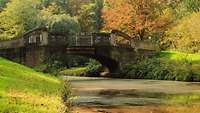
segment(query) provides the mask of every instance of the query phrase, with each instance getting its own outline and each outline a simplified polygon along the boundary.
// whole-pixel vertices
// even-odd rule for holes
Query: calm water
[[[200,94],[200,83],[177,82],[173,81],[169,81],[147,80],[138,80],[118,79],[98,78],[76,77],[66,77],[71,81],[72,85],[74,94],[79,97],[76,101],[76,105],[81,106],[135,106],[156,105],[169,104],[167,101],[166,96],[170,96],[180,94],[192,94],[190,93]],[[196,101],[194,102],[198,102],[200,101]]]

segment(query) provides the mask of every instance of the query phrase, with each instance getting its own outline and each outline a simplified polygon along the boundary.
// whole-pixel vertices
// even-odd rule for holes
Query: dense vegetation
[[[132,65],[132,64],[127,66],[124,68],[122,73],[124,78],[143,79],[149,79],[164,80],[168,80],[187,81],[200,81],[200,70],[199,72],[200,66],[200,55],[198,54],[189,54],[178,52],[172,52],[168,51],[166,52],[162,52],[156,56],[155,57],[146,59],[138,64]]]
[[[144,0],[105,0],[105,6],[103,9],[103,15],[102,15],[104,22],[104,30],[119,29],[126,32],[134,38],[145,39],[150,38],[154,40],[161,45],[161,49],[173,49],[190,52],[199,52],[199,33],[198,28],[199,26],[198,21],[199,23],[198,15],[199,17],[200,0],[150,0],[152,1]]]
[[[64,105],[62,102],[61,97],[61,91],[62,87],[61,82],[58,78],[52,77],[48,77],[50,76],[40,73],[36,72],[33,70],[24,66],[14,63],[4,59],[0,58],[0,112],[3,113],[55,113],[57,112],[62,113],[65,109]],[[65,90],[66,91],[71,92],[68,90],[69,86],[70,85],[67,85]],[[65,100],[69,100],[70,96],[68,93],[68,99],[64,96]],[[66,94],[64,92],[62,95]]]
[[[130,64],[126,66],[122,69],[120,74],[114,75],[109,76],[112,77],[123,78],[134,79],[144,79],[165,80],[186,81],[192,81],[199,82],[200,80],[200,70],[199,72],[200,66],[200,54],[191,54],[182,52],[170,51],[163,51],[152,57],[142,60],[140,63],[136,64]],[[65,69],[63,69],[60,73],[61,75],[74,76],[99,76],[99,72],[101,65],[98,64],[100,63],[91,60],[89,64],[82,67],[76,67]]]
[[[100,74],[102,65],[98,62],[94,60],[90,60],[90,61],[86,63],[83,67],[79,67],[81,66],[77,67],[66,68],[62,69],[59,73],[58,71],[58,74],[68,76],[83,76],[81,77],[86,76],[94,76],[92,77],[97,76],[101,75]]]
[[[80,30],[85,31],[98,31],[101,25],[102,21],[99,19],[101,15],[99,14],[101,11],[102,6],[103,8],[103,2],[100,2],[100,0],[96,0],[86,5],[83,3],[87,1],[75,0],[28,0],[24,1],[18,0],[13,0],[9,1],[5,0],[1,0],[0,3],[0,39],[9,39],[16,38],[20,37],[23,33],[37,27],[46,27],[52,32],[60,33],[64,33],[69,35],[74,33],[75,32],[79,32]]]

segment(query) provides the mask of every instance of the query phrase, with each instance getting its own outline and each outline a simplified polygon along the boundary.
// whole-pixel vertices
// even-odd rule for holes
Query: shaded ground
[[[75,110],[81,113],[187,113],[184,109],[188,107],[194,107],[199,109],[200,104],[200,83],[190,83],[182,82],[166,81],[144,80],[137,80],[117,79],[95,78],[87,78],[71,77],[67,77],[72,83],[74,94],[79,97],[76,101],[76,106]],[[190,113],[199,113],[200,111],[195,111]],[[184,96],[176,96],[178,95],[186,95]]]

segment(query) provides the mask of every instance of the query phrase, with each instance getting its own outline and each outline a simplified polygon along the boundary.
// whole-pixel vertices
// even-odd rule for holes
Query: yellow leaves
[[[61,11],[60,13],[59,6],[54,2],[50,4],[47,8],[45,7],[43,7],[43,9],[41,11],[42,14],[45,15],[50,15],[55,14],[62,13]],[[64,13],[65,12],[63,12],[63,13]]]
[[[167,31],[167,38],[166,36],[165,40],[170,40],[177,46],[175,47],[183,50],[186,50],[192,52],[196,52],[200,51],[200,30],[199,32],[200,26],[200,20],[199,22],[200,16],[200,12],[198,13],[193,13],[189,16],[182,19],[172,28]]]

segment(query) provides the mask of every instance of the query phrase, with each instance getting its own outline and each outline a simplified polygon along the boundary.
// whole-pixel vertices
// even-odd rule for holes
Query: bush
[[[81,66],[68,68],[63,68],[63,70],[59,72],[60,75],[71,76],[98,76],[100,75],[100,71],[101,67],[102,67],[100,63],[94,60],[90,60],[86,65],[87,66],[83,66],[79,67]]]
[[[100,73],[100,68],[102,67],[100,63],[94,60],[90,60],[90,61],[87,65],[87,75],[92,76],[98,76]]]
[[[191,62],[185,61],[178,61],[163,59],[159,59],[154,58],[150,59],[147,59],[140,63],[135,65],[130,65],[126,66],[123,70],[123,73],[125,78],[138,79],[147,79],[164,80],[168,80],[187,81],[200,81],[199,77],[200,76],[194,73],[193,74],[192,64]]]
[[[56,61],[52,63],[44,63],[34,67],[34,70],[38,72],[49,73],[52,75],[57,76],[62,69],[63,67],[60,62]]]
[[[37,71],[43,72],[46,73],[51,73],[51,75],[55,75],[55,76],[59,75],[61,71],[68,69],[70,69],[72,67],[83,67],[87,66],[87,62],[89,62],[89,59],[84,57],[77,56],[64,54],[59,56],[60,55],[55,56],[57,55],[51,55],[53,56],[44,59],[43,63],[38,66],[37,65],[34,69]]]

